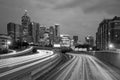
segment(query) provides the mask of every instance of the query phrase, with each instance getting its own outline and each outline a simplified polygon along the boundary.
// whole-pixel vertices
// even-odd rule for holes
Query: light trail
[[[84,54],[68,54],[71,55],[75,58],[74,61],[73,61],[68,65],[70,66],[68,66],[63,70],[62,71],[59,67],[57,74],[55,73],[52,73],[55,75],[56,74],[56,77],[52,78],[53,77],[49,78],[49,76],[47,80],[120,80],[120,74],[119,74],[112,68],[110,68],[112,67],[105,64],[96,58],[92,56]],[[61,66],[65,67],[64,65]]]

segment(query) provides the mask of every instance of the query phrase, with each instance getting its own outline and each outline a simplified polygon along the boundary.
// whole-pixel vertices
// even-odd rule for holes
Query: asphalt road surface
[[[85,54],[69,54],[73,56],[73,58],[72,58],[62,65],[58,67],[52,71],[47,75],[45,75],[45,76],[38,79],[36,80],[120,80],[120,74],[118,70],[119,69],[116,69],[112,67],[109,65],[107,65],[102,62],[96,58],[92,56]]]

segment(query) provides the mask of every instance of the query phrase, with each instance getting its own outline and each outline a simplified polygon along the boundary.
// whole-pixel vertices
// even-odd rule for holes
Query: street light
[[[92,48],[92,47],[90,47],[89,49],[91,52]]]
[[[110,44],[108,45],[110,49],[113,49],[114,47],[114,45],[112,44]]]
[[[87,41],[88,40],[91,38],[87,37]]]
[[[9,39],[7,42],[7,45],[11,45],[11,41]]]

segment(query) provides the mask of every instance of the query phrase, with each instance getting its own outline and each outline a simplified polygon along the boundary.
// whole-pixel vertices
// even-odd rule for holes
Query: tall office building
[[[55,24],[55,30],[54,37],[54,41],[55,43],[59,43],[60,41],[60,25],[59,24]]]
[[[54,27],[52,26],[50,26],[49,31],[50,44],[51,45],[55,44],[54,43]]]
[[[29,31],[28,31],[30,23],[31,23],[30,18],[28,15],[27,9],[26,11],[25,9],[25,14],[22,16],[21,21],[23,29],[23,33],[22,37],[23,41],[25,41],[30,42],[31,40],[31,36],[29,35]]]
[[[46,29],[46,27],[40,27],[39,35],[40,39],[43,39],[44,38],[44,34]]]
[[[120,48],[120,17],[115,16],[113,19],[104,19],[99,25],[96,35],[96,45],[98,49],[103,50],[110,49],[112,47],[116,48]]]
[[[40,24],[35,22],[31,22],[28,29],[29,35],[31,38],[31,42],[36,43],[40,42],[39,41],[39,30]]]
[[[50,37],[49,32],[50,34],[49,30],[50,32],[49,28],[46,28],[44,35],[44,45],[47,46],[50,44]]]
[[[45,46],[44,45],[45,40],[44,42],[44,36],[46,29],[46,27],[42,26],[40,26],[39,29],[39,43],[41,46]]]
[[[59,37],[60,35],[60,25],[59,24],[55,24],[55,36]]]
[[[12,41],[19,41],[17,40],[21,41],[22,37],[21,39],[22,33],[22,26],[19,24],[11,23],[11,22],[7,24],[7,32],[9,36],[12,36],[10,37],[14,40]]]

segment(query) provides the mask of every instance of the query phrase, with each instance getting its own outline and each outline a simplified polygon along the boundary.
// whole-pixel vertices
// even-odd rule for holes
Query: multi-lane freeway
[[[43,74],[48,71],[56,65],[58,64],[61,59],[60,56],[61,58],[60,54],[55,53],[57,54],[55,54],[53,51],[47,50],[37,50],[37,53],[32,54],[28,55],[13,57],[2,59],[0,59],[0,80],[34,80],[40,76],[42,74]]]
[[[119,69],[108,63],[103,62],[97,58],[91,55],[87,55],[90,53],[86,52],[69,53],[65,54],[57,53],[53,51],[39,50],[38,49],[38,53],[30,55],[21,56],[8,58],[2,59],[0,61],[0,80],[120,80],[120,69]]]
[[[73,57],[69,60],[63,64],[59,66],[56,68],[55,68],[47,74],[46,74],[43,76],[37,79],[38,80],[120,80],[120,70],[108,64],[106,64],[102,62],[93,56],[85,54],[77,54],[71,53],[68,55],[72,55]]]

